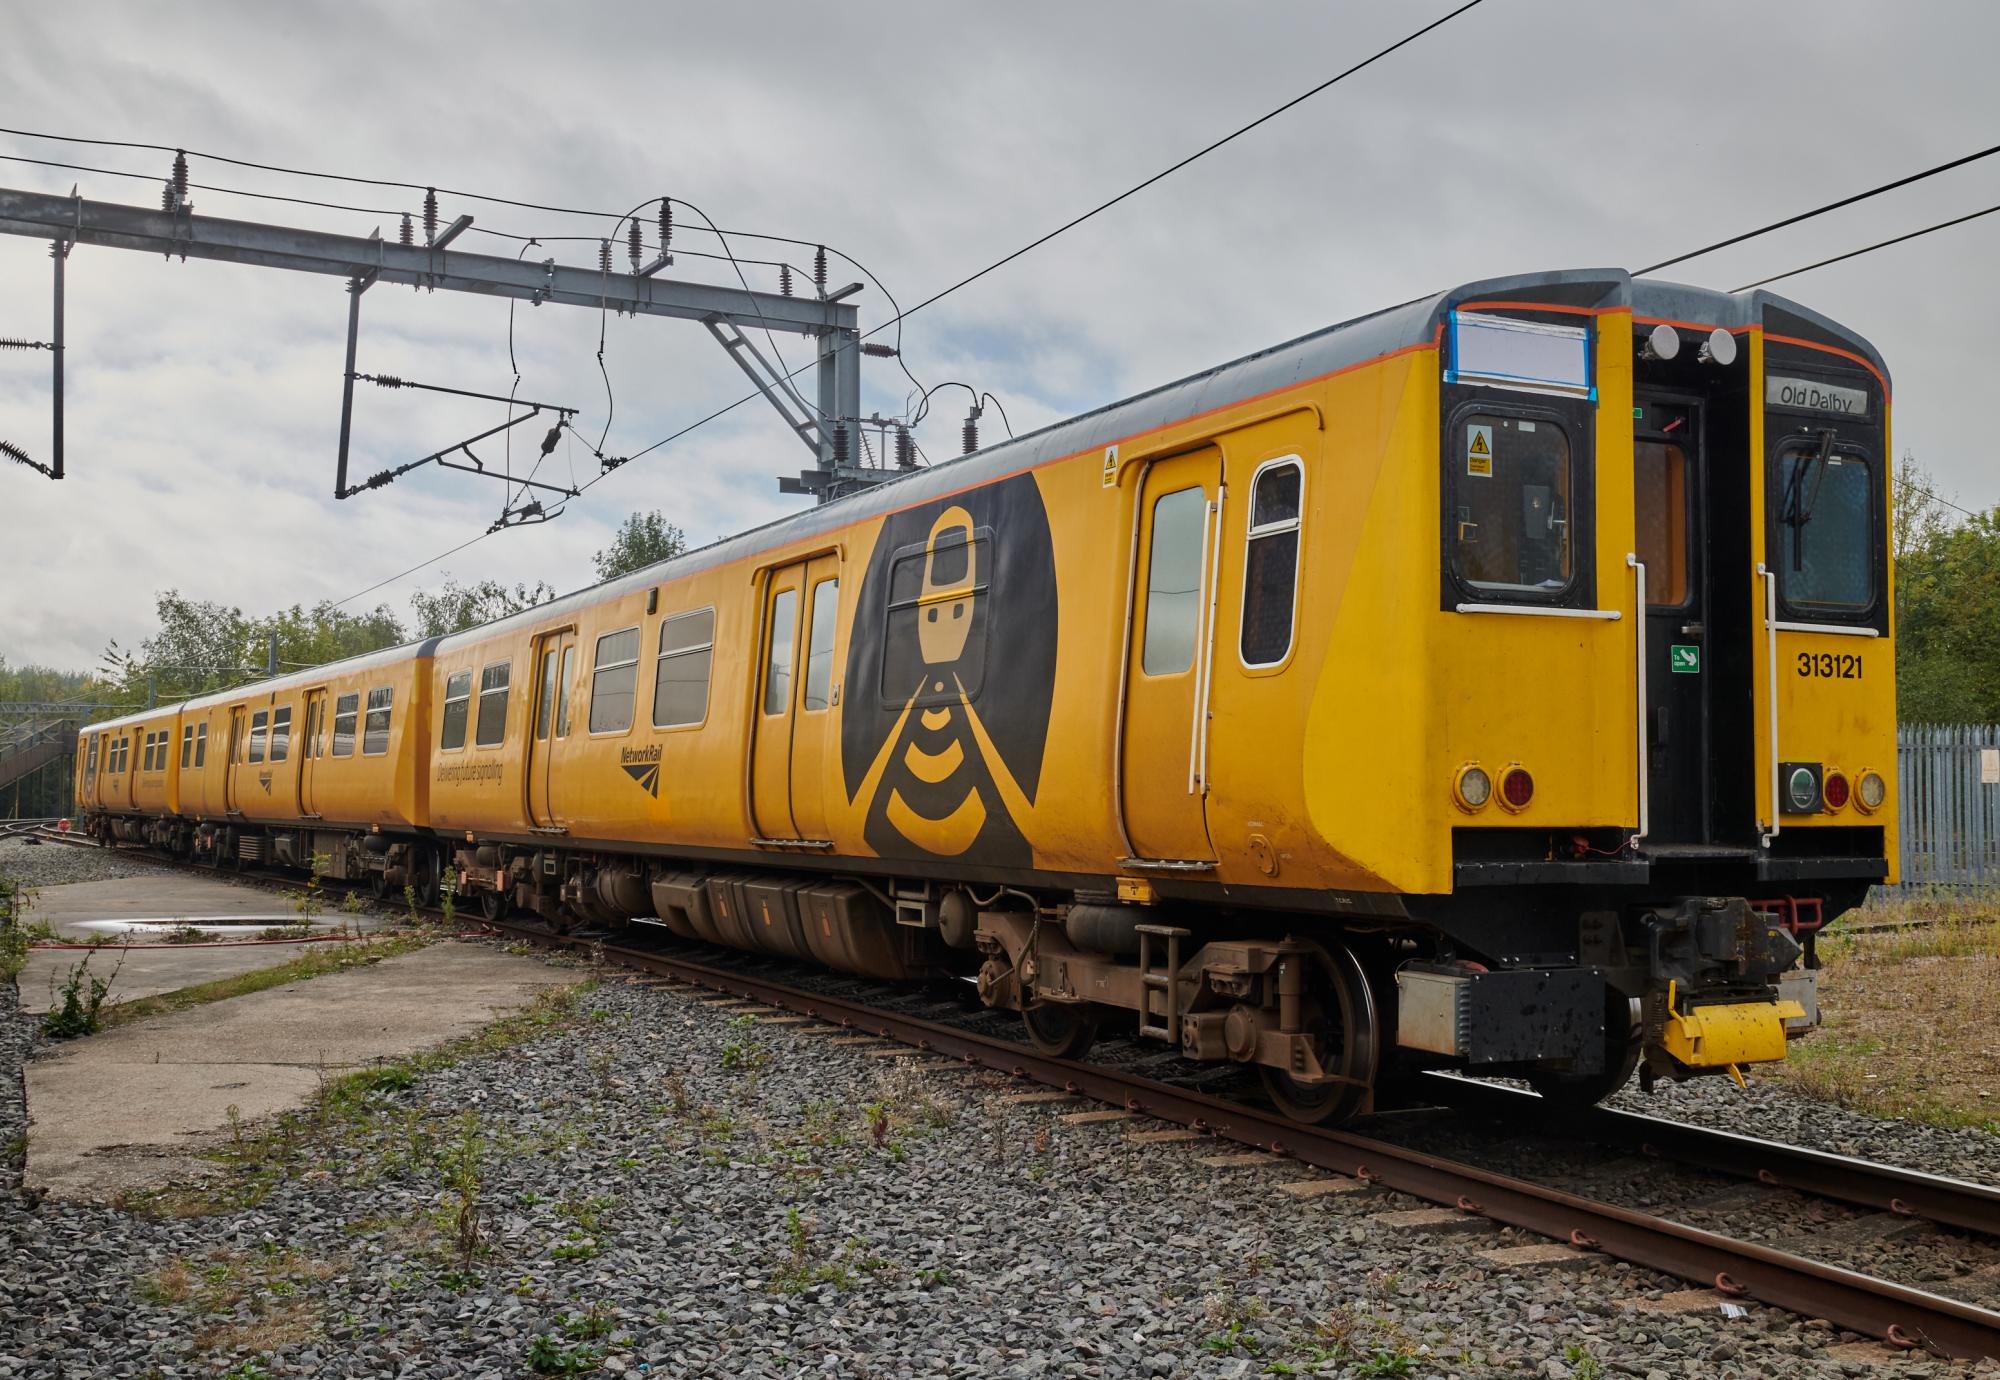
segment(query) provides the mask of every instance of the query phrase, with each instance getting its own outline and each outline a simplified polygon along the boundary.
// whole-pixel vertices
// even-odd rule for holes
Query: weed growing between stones
[[[122,956],[108,976],[100,977],[88,971],[93,954],[86,954],[82,960],[72,966],[67,976],[58,986],[55,974],[50,975],[51,1002],[39,1026],[43,1035],[51,1039],[70,1039],[96,1033],[103,1028],[102,1009],[123,962]]]
[[[12,981],[25,969],[32,945],[40,939],[54,939],[53,932],[45,921],[31,926],[22,922],[35,894],[9,874],[0,871],[0,981]]]
[[[451,1224],[453,1245],[461,1270],[469,1267],[482,1250],[481,1161],[484,1145],[477,1114],[469,1111],[463,1115],[459,1140],[450,1153],[446,1163],[446,1208]]]
[[[565,1375],[582,1374],[597,1368],[602,1348],[588,1345],[568,1345],[548,1334],[542,1334],[533,1339],[529,1346],[528,1363],[536,1373],[546,1375]]]
[[[162,935],[160,942],[173,945],[205,944],[219,942],[221,938],[220,934],[202,929],[192,924],[182,923],[171,928]]]

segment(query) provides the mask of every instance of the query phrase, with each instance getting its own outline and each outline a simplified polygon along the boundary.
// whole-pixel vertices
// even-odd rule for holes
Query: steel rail
[[[1564,1133],[1776,1187],[2000,1237],[2000,1188],[1712,1128],[1670,1121],[1647,1114],[1600,1106],[1583,1110],[1560,1128]],[[1547,1106],[1534,1093],[1457,1077],[1432,1078],[1441,1099],[1456,1108],[1506,1117],[1545,1114]]]
[[[1127,1073],[1048,1057],[1008,1041],[658,952],[605,945],[604,954],[622,963],[957,1058],[968,1065],[1028,1079],[1286,1157],[1715,1289],[1720,1296],[1748,1299],[1883,1339],[1893,1345],[1955,1358],[2000,1357],[2000,1312],[1453,1161],[1339,1130],[1309,1127],[1202,1094]],[[503,923],[501,927],[546,942],[587,949],[594,942]]]

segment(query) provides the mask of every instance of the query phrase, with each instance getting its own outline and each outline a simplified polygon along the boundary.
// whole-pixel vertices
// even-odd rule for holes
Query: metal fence
[[[2000,889],[2000,725],[1904,725],[1899,728],[1897,784],[1900,807],[1902,888]]]

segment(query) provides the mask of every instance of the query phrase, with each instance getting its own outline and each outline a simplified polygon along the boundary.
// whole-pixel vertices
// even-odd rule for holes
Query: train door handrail
[[[1780,831],[1782,814],[1780,768],[1777,651],[1778,620],[1777,612],[1776,574],[1765,562],[1759,562],[1755,569],[1764,584],[1767,675],[1767,720],[1769,743],[1770,810],[1768,827],[1762,831],[1761,846],[1767,849]]]
[[[1635,590],[1636,737],[1638,810],[1638,828],[1631,842],[1635,847],[1649,835],[1649,702],[1647,643],[1647,573],[1645,564],[1632,552],[1627,552],[1626,563],[1634,572]]]

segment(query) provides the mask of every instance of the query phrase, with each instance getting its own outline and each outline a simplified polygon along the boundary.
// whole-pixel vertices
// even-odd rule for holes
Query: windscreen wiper
[[[1833,453],[1837,438],[1835,429],[1828,427],[1819,432],[1819,444],[1816,453],[1801,460],[1791,477],[1787,486],[1781,520],[1794,529],[1792,567],[1795,573],[1803,570],[1803,530],[1811,520],[1823,483],[1827,461]],[[1806,484],[1810,473],[1810,488]]]

